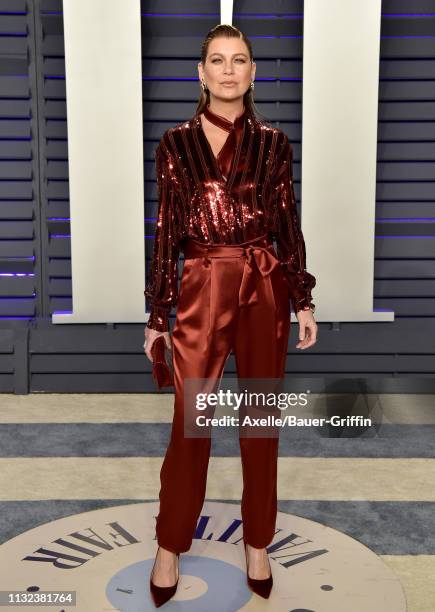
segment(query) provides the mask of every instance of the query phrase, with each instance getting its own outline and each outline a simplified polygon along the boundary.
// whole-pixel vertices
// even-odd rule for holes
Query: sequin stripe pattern
[[[293,150],[288,138],[285,134],[283,142],[277,157],[277,168],[274,181],[276,225],[277,253],[289,282],[294,311],[297,312],[308,307],[314,310],[316,305],[312,302],[311,290],[316,286],[316,278],[306,270],[306,248],[299,217],[297,211],[293,177]]]
[[[227,177],[223,177],[222,170],[207,138],[199,115],[168,129],[163,136],[156,152],[156,169],[159,185],[158,215],[150,275],[144,294],[152,301],[148,327],[167,332],[170,309],[178,302],[178,260],[184,238],[191,238],[210,244],[238,244],[268,233],[276,239],[278,256],[289,284],[290,296],[295,312],[309,306],[314,308],[310,291],[315,285],[315,278],[306,271],[305,245],[296,208],[292,169],[292,149],[285,132],[258,119],[246,108],[244,113],[236,120],[242,135],[237,141],[231,156],[229,147],[225,148]]]
[[[218,162],[213,156],[211,149],[202,130],[198,128],[198,124],[189,124],[191,130],[190,134],[192,142],[191,150],[196,159],[192,159],[193,164],[192,171],[192,175],[196,177],[198,193],[198,197],[193,200],[197,203],[195,213],[192,207],[192,215],[191,232],[207,237],[205,241],[210,243],[217,242],[220,234],[219,229],[219,223],[220,209],[217,205],[218,200],[222,197],[223,186],[220,180]],[[200,123],[199,117],[197,121]]]
[[[257,201],[259,197],[262,202],[274,201],[271,194],[272,184],[271,178],[274,166],[274,161],[276,158],[276,150],[279,133],[278,129],[273,131],[268,139],[268,132],[263,129],[261,133],[261,145],[258,154],[254,179],[254,184],[262,185],[262,188],[257,197],[253,197],[253,209],[257,210]],[[266,216],[264,225],[273,237],[274,235],[274,217],[273,213]],[[263,164],[263,157],[266,151],[267,146],[267,154]],[[263,214],[261,212],[257,214]]]
[[[148,282],[145,289],[144,294],[152,300],[152,307],[147,326],[160,331],[169,331],[169,314],[172,307],[176,305],[178,298],[178,264],[180,248],[179,210],[177,206],[177,190],[175,184],[178,180],[177,175],[174,171],[174,159],[167,147],[164,136],[155,151],[156,175],[158,190],[158,208],[153,252]]]

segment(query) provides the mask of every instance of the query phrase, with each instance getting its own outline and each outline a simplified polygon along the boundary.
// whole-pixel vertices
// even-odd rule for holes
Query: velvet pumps
[[[248,585],[253,592],[266,599],[269,598],[273,583],[272,573],[270,568],[270,576],[265,579],[254,579],[249,576],[247,545],[246,541],[244,541],[245,552],[246,562],[246,566],[247,581]]]
[[[174,585],[166,587],[157,586],[152,582],[152,578],[155,566],[156,558],[150,575],[150,590],[155,606],[155,607],[159,607],[166,603],[169,599],[173,597],[177,589],[179,578],[179,553],[176,553],[177,557],[177,580]],[[156,556],[157,559],[157,553]]]

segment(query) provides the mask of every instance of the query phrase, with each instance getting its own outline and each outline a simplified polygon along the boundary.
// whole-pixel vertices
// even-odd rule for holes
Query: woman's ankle
[[[161,556],[167,558],[174,557],[178,554],[171,550],[167,549],[160,545],[159,544],[160,554]]]

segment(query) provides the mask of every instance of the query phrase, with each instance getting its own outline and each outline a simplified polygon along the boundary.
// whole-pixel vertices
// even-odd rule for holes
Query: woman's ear
[[[254,81],[255,79],[256,68],[256,64],[254,61],[252,64],[251,79],[251,81]]]

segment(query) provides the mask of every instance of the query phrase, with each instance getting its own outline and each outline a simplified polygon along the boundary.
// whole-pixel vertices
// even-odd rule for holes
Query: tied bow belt
[[[214,258],[242,257],[246,258],[239,290],[238,301],[239,306],[248,306],[258,302],[257,288],[259,279],[258,275],[264,279],[267,299],[270,309],[268,313],[273,321],[275,320],[275,312],[276,306],[274,290],[270,275],[274,269],[280,265],[274,248],[267,233],[259,237],[236,245],[228,244],[211,244],[203,243],[191,238],[187,240],[183,249],[185,259],[202,257],[206,268],[211,267],[211,283],[213,287],[212,294],[219,289],[213,263]],[[215,300],[211,299],[210,308],[210,323],[208,333],[209,335],[215,327]]]

